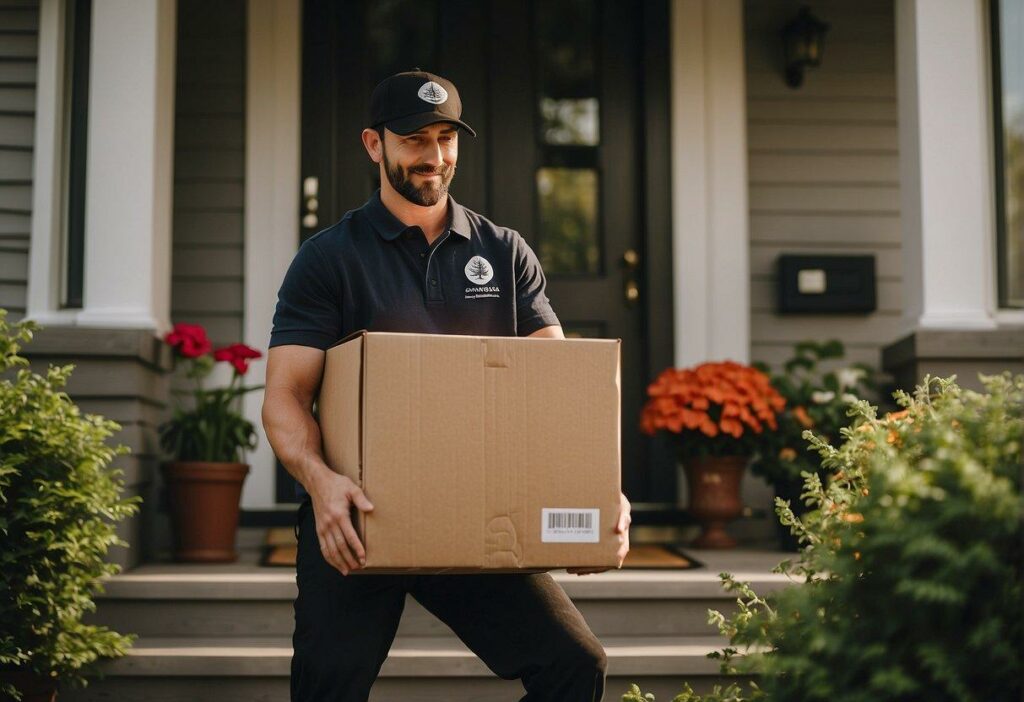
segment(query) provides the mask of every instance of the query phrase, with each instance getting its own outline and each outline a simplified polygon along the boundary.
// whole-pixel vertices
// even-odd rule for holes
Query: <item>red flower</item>
[[[186,358],[197,358],[211,351],[212,345],[201,325],[179,323],[174,325],[173,330],[165,335],[164,341],[175,349],[177,353]]]
[[[250,359],[256,359],[262,356],[261,352],[238,342],[225,347],[217,349],[214,353],[215,360],[229,362],[239,374],[244,375],[248,369],[248,363]]]

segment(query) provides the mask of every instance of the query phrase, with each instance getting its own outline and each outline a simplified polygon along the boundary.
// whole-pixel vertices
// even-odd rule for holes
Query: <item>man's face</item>
[[[391,186],[408,201],[421,206],[432,206],[447,197],[449,186],[455,174],[458,151],[458,129],[455,125],[443,122],[428,125],[416,132],[403,136],[386,129],[382,146],[382,152],[384,169]]]

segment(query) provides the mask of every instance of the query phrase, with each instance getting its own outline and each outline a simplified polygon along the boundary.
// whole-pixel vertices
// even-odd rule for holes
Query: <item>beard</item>
[[[427,166],[417,166],[411,167],[407,170],[399,164],[391,164],[382,143],[382,152],[385,171],[389,182],[395,190],[407,200],[417,205],[427,207],[435,205],[443,198],[447,197],[450,184],[454,176],[455,166],[442,162],[438,168]],[[410,176],[415,173],[428,175],[433,174],[441,175],[440,180],[429,180],[417,187],[412,181]]]

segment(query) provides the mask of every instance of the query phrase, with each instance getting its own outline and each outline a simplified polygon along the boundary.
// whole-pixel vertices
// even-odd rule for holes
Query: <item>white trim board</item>
[[[43,0],[40,6],[39,47],[33,177],[33,206],[26,316],[47,326],[86,326],[148,329],[161,333],[169,328],[170,253],[175,81],[176,0],[141,0],[121,6],[102,2],[93,7],[91,22],[87,141],[83,309],[60,309],[64,270],[67,105],[65,91],[65,45],[66,3],[61,0]]]
[[[299,176],[300,170],[301,0],[248,0],[245,205],[244,224],[244,304],[243,337],[245,343],[264,352],[264,357],[252,363],[246,379],[247,384],[262,384],[265,378],[267,349],[278,288],[299,245]],[[243,396],[244,415],[258,428],[258,448],[246,455],[252,469],[243,488],[241,506],[246,509],[264,509],[275,507],[275,458],[262,427],[261,414],[263,392],[257,391]]]
[[[63,187],[64,160],[63,156],[65,103],[63,92],[64,80],[64,40],[65,4],[60,0],[42,0],[40,6],[34,142],[32,216],[30,243],[26,317],[47,325],[73,324],[76,310],[60,311],[62,271]]]
[[[671,155],[673,266],[675,310],[675,364],[682,367],[710,360],[749,361],[750,347],[748,198],[746,145],[747,141],[743,9],[742,0],[672,0],[671,9]]]
[[[994,178],[987,3],[983,0],[898,0],[895,15],[900,169],[900,202],[905,300],[906,329],[996,329]]]

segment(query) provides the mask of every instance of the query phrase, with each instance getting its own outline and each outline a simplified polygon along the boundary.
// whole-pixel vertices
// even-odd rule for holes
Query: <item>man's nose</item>
[[[439,140],[431,140],[433,141],[428,141],[425,147],[424,162],[435,167],[440,166],[443,162],[443,154]]]

